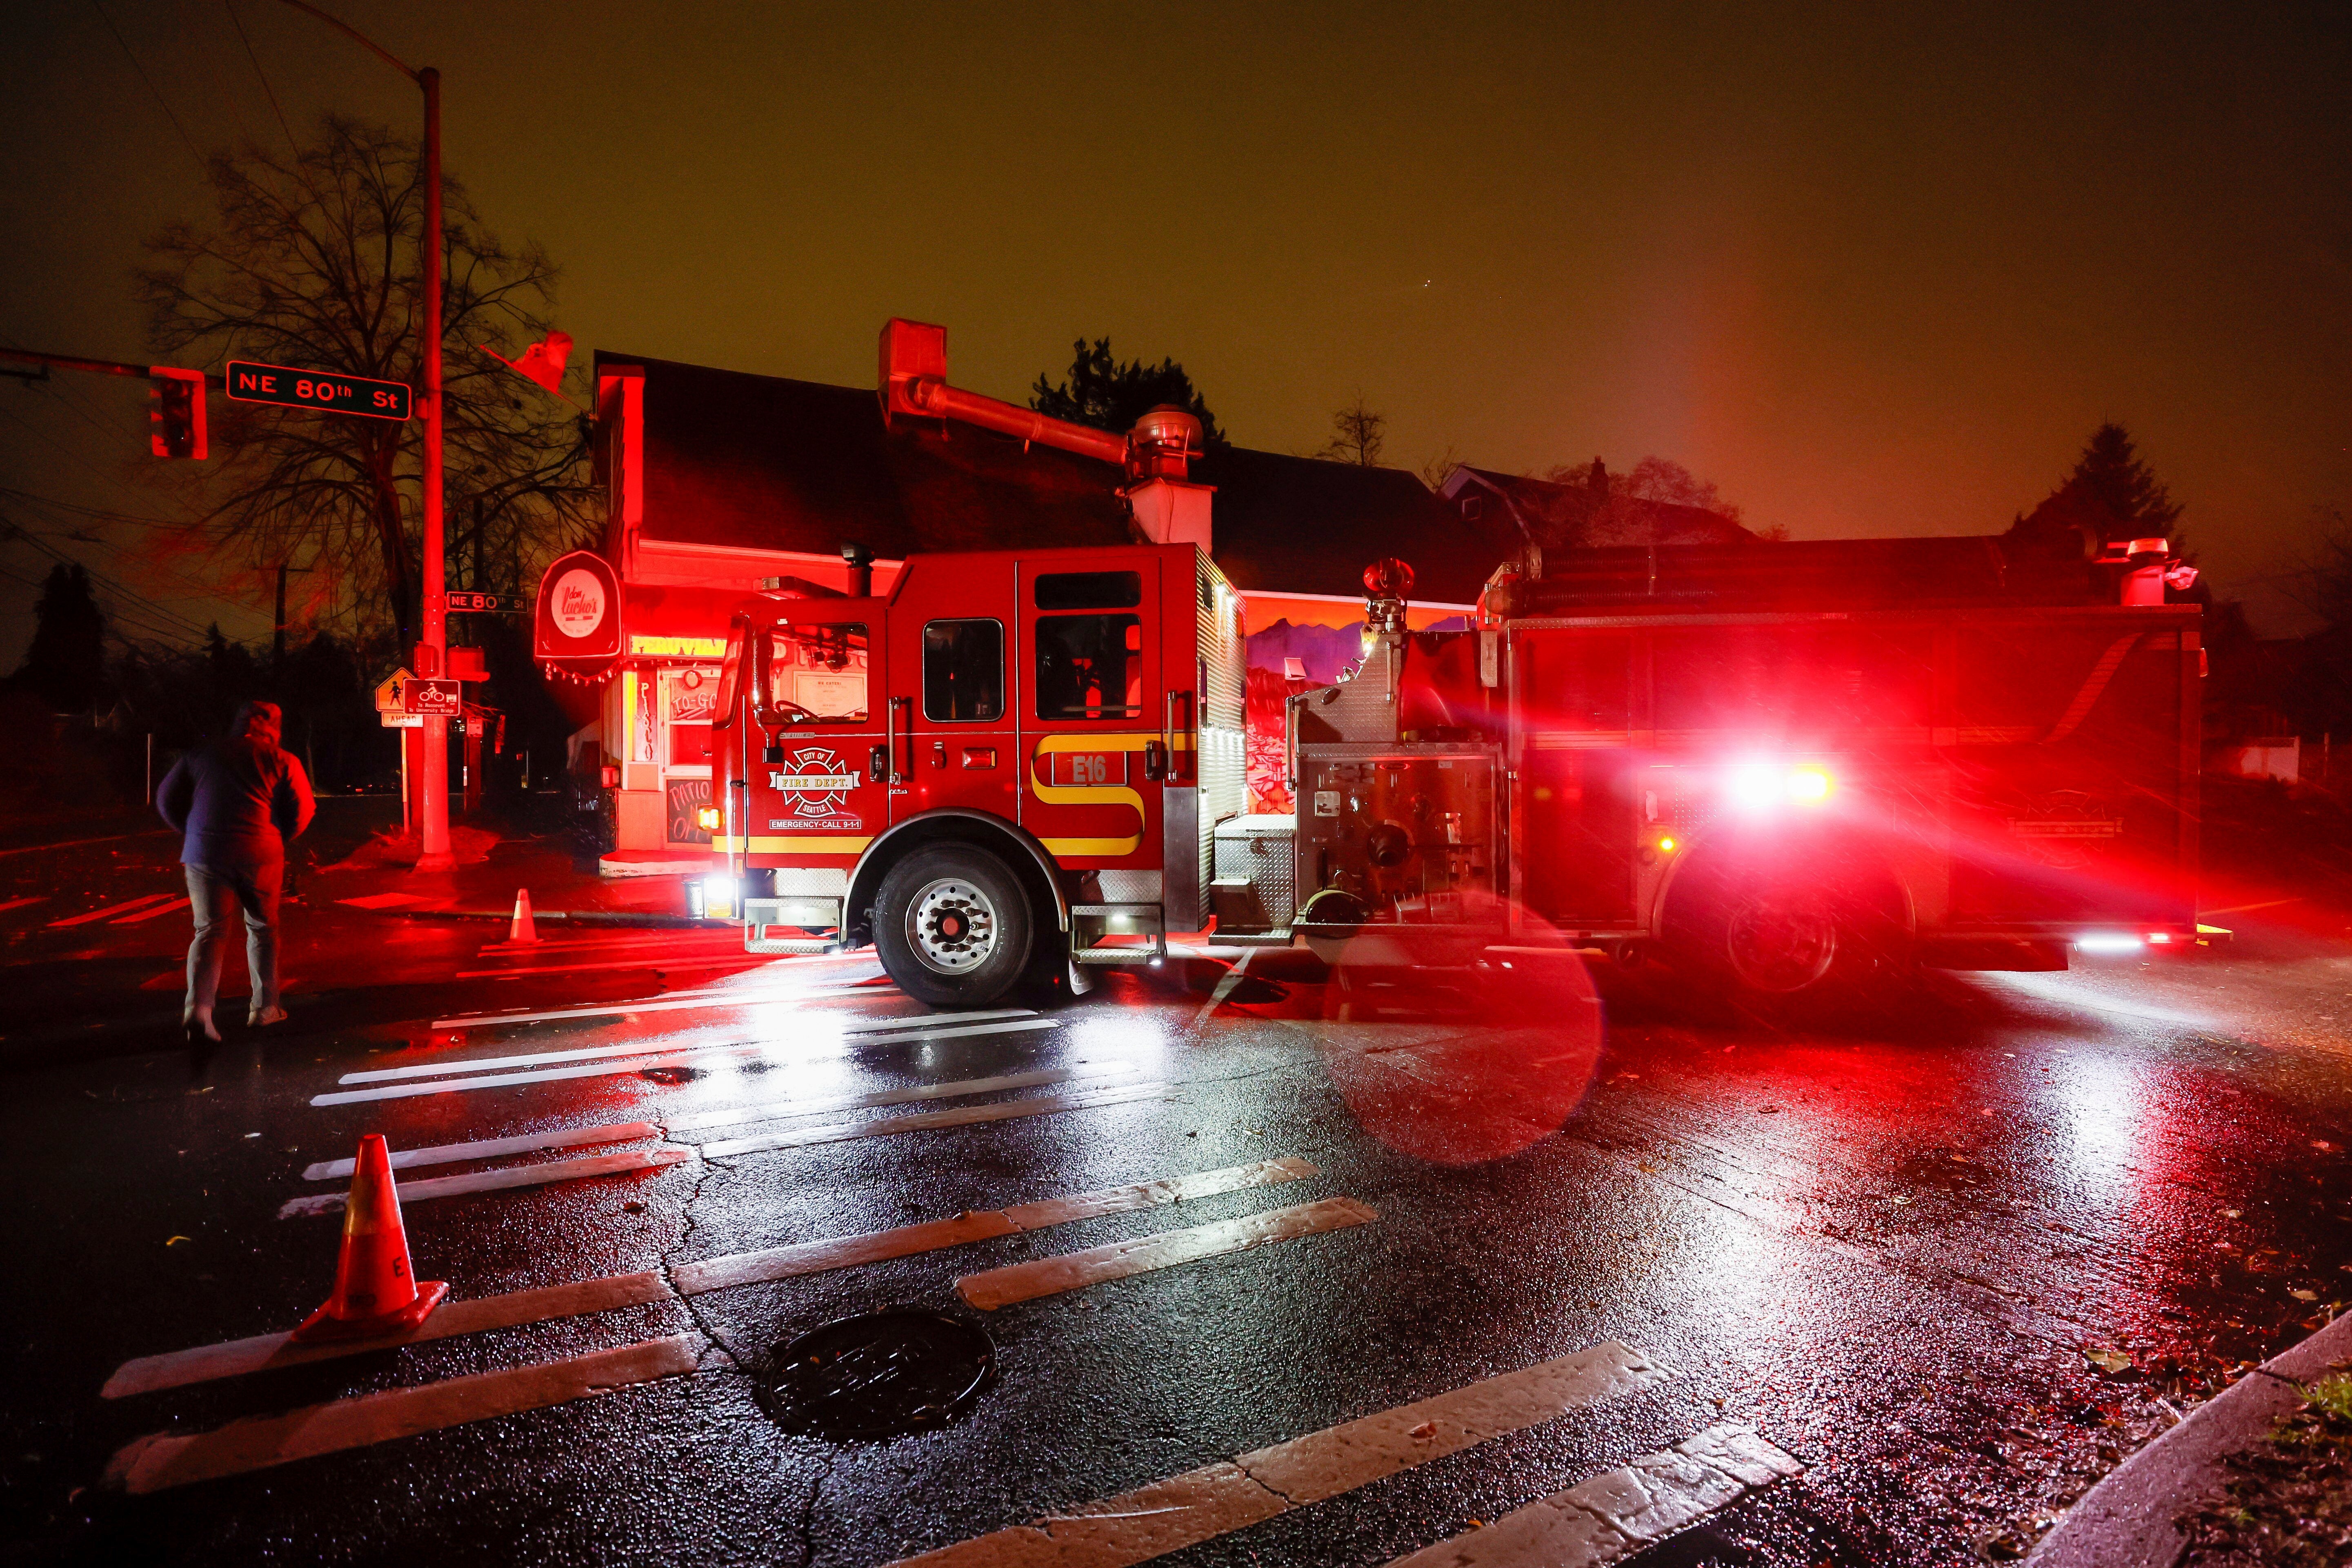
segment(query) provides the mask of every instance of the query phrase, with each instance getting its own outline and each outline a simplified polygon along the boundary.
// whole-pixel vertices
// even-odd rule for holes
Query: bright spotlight
[[[2141,951],[2145,944],[2138,936],[2119,933],[2112,934],[2102,933],[2084,936],[2077,939],[2074,944],[2079,951],[2088,953],[2119,954]]]

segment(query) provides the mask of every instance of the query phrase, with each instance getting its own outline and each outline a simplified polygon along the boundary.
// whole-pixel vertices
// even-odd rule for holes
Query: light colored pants
[[[283,864],[252,869],[217,870],[191,864],[184,867],[194,920],[194,936],[187,955],[187,990],[184,1017],[211,1019],[214,1010],[233,907],[241,910],[247,935],[247,960],[251,984],[250,1015],[278,1005],[278,921]]]

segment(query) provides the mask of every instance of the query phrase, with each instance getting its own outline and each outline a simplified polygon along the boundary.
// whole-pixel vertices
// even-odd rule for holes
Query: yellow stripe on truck
[[[1049,853],[1058,857],[1122,858],[1135,853],[1139,847],[1149,820],[1141,793],[1125,785],[1058,785],[1040,780],[1034,762],[1057,752],[1137,752],[1162,737],[1155,732],[1130,734],[1057,734],[1040,738],[1029,772],[1032,792],[1045,804],[1097,805],[1124,805],[1136,812],[1137,833],[1126,838],[1047,838],[1041,840]]]
[[[875,841],[871,836],[805,834],[717,840],[717,847],[725,852],[770,853],[788,853],[855,856],[862,853]]]

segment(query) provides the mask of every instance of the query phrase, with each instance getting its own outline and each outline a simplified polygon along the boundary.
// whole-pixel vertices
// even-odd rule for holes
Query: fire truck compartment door
[[[796,861],[848,865],[885,831],[890,820],[890,785],[869,769],[872,752],[885,742],[888,716],[886,649],[881,626],[861,619],[819,620],[815,613],[772,625],[765,690],[755,699],[777,723],[754,722],[748,742],[749,805],[748,843],[732,846],[754,855],[788,857]]]
[[[1165,744],[1161,575],[1156,554],[1105,552],[1075,569],[1066,561],[1023,562],[1018,570],[1016,679],[1019,725],[1028,746],[1020,820],[1065,866],[1158,868],[1161,858],[1162,783],[1147,765],[1147,749]]]

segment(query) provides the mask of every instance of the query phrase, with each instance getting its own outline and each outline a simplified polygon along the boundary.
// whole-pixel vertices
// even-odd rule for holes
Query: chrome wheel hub
[[[998,935],[998,918],[992,900],[975,885],[961,879],[948,878],[933,880],[921,889],[908,905],[906,933],[912,952],[927,967],[944,974],[963,974],[980,966],[994,951]]]

